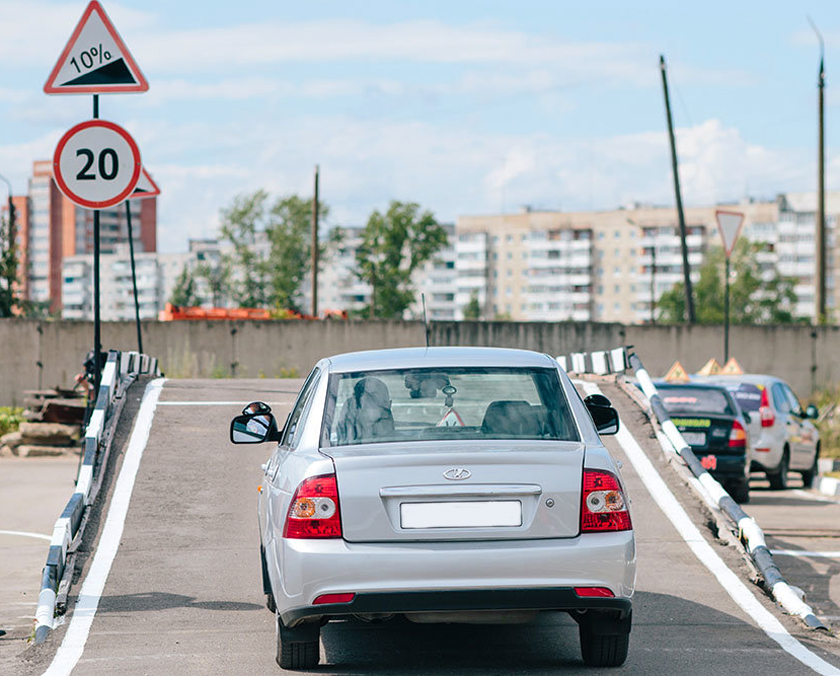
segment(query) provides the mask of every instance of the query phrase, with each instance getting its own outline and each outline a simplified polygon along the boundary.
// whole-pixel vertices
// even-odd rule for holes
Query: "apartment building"
[[[171,295],[178,277],[185,266],[194,265],[195,253],[164,254],[153,252],[135,254],[135,265],[140,319],[156,319]],[[130,254],[127,244],[119,244],[114,252],[100,255],[100,316],[103,321],[126,321],[135,319],[135,309]],[[62,268],[62,319],[89,320],[93,319],[93,254],[64,256]]]
[[[616,210],[588,212],[537,212],[526,209],[517,214],[460,217],[456,222],[457,318],[473,295],[479,298],[484,318],[504,317],[522,321],[596,321],[634,323],[649,322],[657,300],[683,278],[681,242],[675,208],[634,204]],[[797,315],[814,318],[814,302],[816,198],[814,194],[786,193],[773,200],[685,208],[688,256],[692,280],[696,283],[708,249],[721,243],[714,211],[720,208],[739,211],[745,214],[742,236],[768,245],[758,258],[766,275],[778,273],[796,278]],[[840,212],[840,193],[828,193],[826,205],[828,237],[827,278],[829,308],[838,307],[834,277],[836,267],[835,238],[837,216]]]

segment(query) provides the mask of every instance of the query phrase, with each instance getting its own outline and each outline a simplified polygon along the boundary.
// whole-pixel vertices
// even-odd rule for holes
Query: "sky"
[[[666,59],[685,204],[700,205],[816,188],[818,42],[809,15],[824,36],[826,67],[826,178],[829,189],[840,189],[840,159],[832,126],[840,111],[840,11],[839,2],[722,2],[469,0],[333,1],[239,0],[235,2],[154,0],[101,2],[151,86],[145,94],[102,95],[99,115],[126,128],[139,143],[143,162],[161,188],[158,209],[158,249],[167,252],[186,251],[188,239],[216,236],[220,211],[237,196],[263,188],[275,195],[311,195],[314,166],[320,165],[320,199],[331,207],[326,225],[363,225],[373,209],[385,210],[390,200],[415,201],[447,223],[459,216],[519,211],[524,207],[567,211],[614,208],[636,202],[673,205],[674,199],[659,60]],[[88,2],[0,0],[3,29],[0,49],[0,173],[11,181],[16,194],[25,193],[33,160],[50,159],[64,130],[92,116],[91,95],[44,95],[43,85]]]

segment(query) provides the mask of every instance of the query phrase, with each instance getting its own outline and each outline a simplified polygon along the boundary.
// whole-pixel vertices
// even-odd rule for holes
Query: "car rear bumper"
[[[719,454],[712,450],[696,450],[695,455],[704,467],[707,466],[704,462],[704,458],[714,455],[716,467],[709,469],[710,474],[717,480],[728,480],[743,479],[748,477],[748,458],[744,455]]]
[[[591,610],[611,612],[617,619],[626,619],[631,611],[631,599],[625,598],[579,597],[572,587],[559,588],[463,590],[367,593],[357,594],[350,603],[326,604],[290,609],[279,613],[284,626],[293,626],[306,618],[327,616],[334,617],[352,614],[516,610],[550,610],[573,611]]]
[[[631,531],[584,534],[574,538],[512,541],[441,541],[374,543],[351,543],[341,539],[308,540],[278,538],[267,553],[269,572],[276,602],[282,618],[288,613],[302,613],[306,616],[334,614],[332,607],[314,605],[315,598],[325,594],[354,593],[359,604],[389,603],[414,599],[419,605],[408,610],[436,610],[422,606],[430,599],[439,599],[450,593],[447,603],[453,604],[469,595],[469,603],[460,610],[482,609],[477,599],[505,600],[504,609],[520,608],[509,604],[533,593],[537,599],[545,592],[549,599],[520,609],[558,609],[595,607],[602,603],[606,606],[632,597],[635,581],[635,539]],[[616,598],[578,599],[572,587],[607,587]],[[374,612],[396,612],[392,610],[360,610],[343,606],[347,613]]]

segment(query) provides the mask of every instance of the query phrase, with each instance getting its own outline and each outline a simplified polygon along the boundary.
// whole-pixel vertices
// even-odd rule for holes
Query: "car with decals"
[[[567,612],[577,623],[583,661],[592,666],[618,666],[627,659],[635,579],[636,551],[629,501],[618,467],[598,435],[618,432],[619,416],[605,396],[596,393],[583,400],[553,357],[526,351],[490,348],[434,347],[350,353],[321,360],[309,374],[285,423],[280,426],[268,406],[255,401],[230,423],[232,443],[276,442],[265,469],[258,505],[263,587],[268,607],[276,613],[277,661],[282,668],[307,669],[319,664],[319,630],[327,621],[354,617],[369,621],[401,617],[417,623],[524,623],[551,612]]]
[[[749,473],[750,469],[748,423],[741,409],[724,386],[701,383],[679,383],[656,381],[655,385],[672,420],[701,463],[727,490],[736,502],[745,503],[749,501]]]
[[[819,411],[815,406],[811,405],[804,409],[793,391],[785,381],[774,376],[755,374],[726,376],[711,376],[703,378],[703,382],[713,383],[726,388],[750,418],[751,459],[752,469],[764,472],[772,489],[784,489],[788,487],[789,471],[799,472],[805,486],[810,487],[819,473],[820,438],[818,430],[812,421],[818,417]]]

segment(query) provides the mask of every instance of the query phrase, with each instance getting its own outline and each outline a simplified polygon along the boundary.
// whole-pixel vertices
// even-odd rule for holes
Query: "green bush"
[[[7,433],[17,431],[20,423],[24,421],[22,408],[10,407],[0,407],[0,436],[1,436]]]

